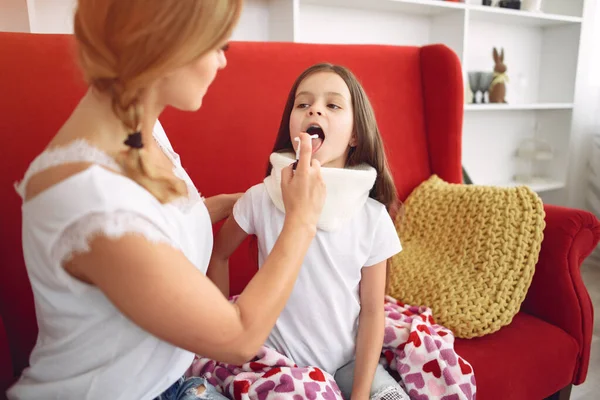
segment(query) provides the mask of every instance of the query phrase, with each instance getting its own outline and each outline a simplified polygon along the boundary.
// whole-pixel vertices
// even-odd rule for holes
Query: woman
[[[304,256],[314,236],[325,193],[318,161],[310,162],[311,144],[307,134],[303,134],[300,161],[295,173],[286,168],[281,186],[287,212],[284,227],[270,257],[233,306],[205,276],[212,249],[211,215],[162,132],[152,133],[162,110],[167,106],[195,112],[218,70],[226,67],[225,45],[240,15],[241,0],[78,0],[74,24],[80,64],[90,88],[43,153],[34,160],[17,188],[23,199],[23,249],[36,304],[39,334],[28,368],[8,393],[10,399],[176,399],[220,397],[203,380],[182,378],[196,353],[228,363],[240,364],[250,359],[264,342],[290,294]],[[213,217],[223,217],[231,206],[230,197],[210,199]]]

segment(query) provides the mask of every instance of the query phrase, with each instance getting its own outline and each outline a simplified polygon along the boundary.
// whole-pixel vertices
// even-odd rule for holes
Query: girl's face
[[[345,166],[350,147],[355,146],[356,139],[353,134],[353,112],[350,92],[344,80],[334,72],[318,72],[309,76],[301,82],[297,89],[294,105],[291,112],[289,128],[291,141],[296,151],[298,144],[294,139],[299,136],[301,132],[307,132],[311,134],[318,134],[320,138],[312,140],[313,152],[313,158],[318,160],[323,167],[341,168]]]

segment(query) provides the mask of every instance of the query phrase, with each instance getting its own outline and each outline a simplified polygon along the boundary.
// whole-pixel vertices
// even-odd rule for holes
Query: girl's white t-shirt
[[[24,258],[33,290],[39,333],[38,339],[30,358],[30,366],[23,373],[20,379],[7,393],[9,399],[95,399],[150,400],[159,395],[183,375],[193,360],[194,354],[174,346],[141,329],[115,308],[99,289],[75,279],[61,266],[74,252],[88,251],[88,240],[97,233],[116,238],[128,233],[140,235],[153,242],[167,243],[180,250],[202,273],[206,272],[213,244],[210,217],[201,197],[183,168],[161,126],[156,124],[154,138],[174,165],[174,172],[188,185],[188,196],[168,204],[161,204],[147,191],[135,182],[108,169],[119,170],[119,166],[106,154],[84,141],[77,141],[65,147],[44,152],[35,159],[16,190],[23,196],[28,179],[41,170],[68,162],[90,162],[96,164],[24,202],[22,228]]]
[[[265,344],[290,358],[299,366],[316,366],[332,374],[354,358],[360,308],[359,286],[362,268],[372,266],[400,252],[402,248],[392,220],[383,204],[368,197],[359,210],[349,210],[354,215],[335,231],[319,230],[307,253],[292,293]],[[282,229],[285,216],[274,204],[266,189],[265,184],[261,183],[248,190],[234,206],[233,215],[239,226],[249,235],[257,235],[260,267],[272,249]]]

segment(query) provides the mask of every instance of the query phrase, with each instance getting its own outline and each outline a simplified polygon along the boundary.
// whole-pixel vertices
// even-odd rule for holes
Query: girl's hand
[[[321,175],[320,164],[318,160],[311,160],[312,152],[312,145],[310,137],[307,133],[301,133],[300,138],[300,154],[298,164],[294,172],[291,165],[282,170],[282,180],[281,184],[283,201],[286,212],[286,221],[291,221],[305,226],[316,232],[316,226],[323,208],[326,194],[326,187]]]
[[[205,199],[205,204],[207,208],[210,215],[211,221],[213,224],[222,220],[230,216],[232,212],[233,207],[237,201],[244,193],[236,193],[234,194],[222,194],[210,197]]]

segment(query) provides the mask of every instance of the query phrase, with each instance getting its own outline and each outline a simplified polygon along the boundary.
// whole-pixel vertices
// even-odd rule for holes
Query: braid
[[[132,179],[149,191],[162,203],[166,203],[186,194],[187,188],[184,182],[166,171],[161,171],[149,162],[147,152],[143,143],[141,131],[141,121],[143,114],[142,106],[138,103],[136,95],[132,94],[116,81],[107,88],[111,96],[113,110],[129,133],[128,137],[124,140],[124,144],[128,146],[127,150],[119,154],[117,158],[126,176]]]

